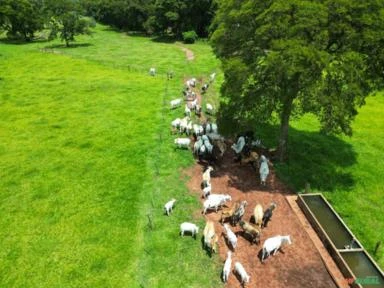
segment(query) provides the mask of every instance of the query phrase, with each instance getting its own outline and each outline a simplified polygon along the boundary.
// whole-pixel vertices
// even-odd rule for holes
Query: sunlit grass
[[[200,208],[196,197],[189,194],[179,171],[193,162],[189,151],[174,151],[169,125],[171,119],[182,115],[182,111],[169,111],[167,104],[170,99],[179,97],[184,77],[207,75],[219,65],[205,44],[198,44],[193,50],[205,60],[204,66],[201,62],[188,63],[178,44],[160,44],[143,37],[131,37],[99,27],[92,38],[79,37],[77,48],[63,48],[59,42],[22,45],[0,44],[0,224],[0,287],[179,287],[183,285],[190,287],[220,287],[218,258],[209,259],[201,248],[200,241],[188,237],[181,239],[178,234],[180,222],[193,221],[203,226],[202,218],[193,218],[193,212]],[[163,216],[163,206],[172,196],[178,200],[174,214],[169,217]],[[160,73],[155,77],[147,76],[148,69],[154,65]],[[167,82],[165,74],[169,70],[175,71],[175,78]],[[152,222],[152,230],[148,225],[149,218]]]
[[[353,124],[353,137],[341,136],[337,137],[318,134],[319,125],[314,116],[308,116],[293,122],[290,132],[290,143],[289,160],[287,164],[277,166],[280,177],[293,188],[297,191],[304,191],[305,183],[309,183],[313,191],[323,192],[326,197],[332,204],[369,252],[378,262],[380,266],[384,268],[384,251],[383,246],[376,255],[373,254],[377,241],[384,241],[384,220],[383,216],[384,202],[384,161],[382,155],[382,147],[384,147],[384,118],[382,112],[384,108],[384,94],[367,97],[367,103],[359,110],[359,114]]]

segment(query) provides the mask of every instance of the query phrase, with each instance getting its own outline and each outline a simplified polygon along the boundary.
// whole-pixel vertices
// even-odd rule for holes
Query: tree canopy
[[[62,41],[65,41],[67,48],[70,42],[74,41],[75,35],[84,34],[90,34],[89,26],[92,26],[92,21],[82,16],[83,12],[82,6],[76,1],[70,0],[53,0],[48,2],[47,8],[49,12],[48,13],[50,17],[50,21],[49,25],[50,29],[50,38],[56,38],[58,33]]]
[[[327,133],[343,133],[350,136],[352,132],[351,124],[357,113],[357,108],[365,103],[364,99],[370,93],[382,88],[384,83],[383,79],[384,55],[381,51],[384,44],[384,17],[383,1],[378,0],[358,1],[336,0],[294,0],[290,1],[276,0],[247,0],[243,1],[231,0],[222,0],[212,27],[216,28],[211,38],[215,53],[222,60],[225,78],[222,88],[223,99],[220,115],[222,121],[233,125],[241,121],[252,121],[256,123],[270,122],[276,115],[280,123],[280,133],[278,147],[280,160],[284,160],[287,147],[289,122],[292,116],[299,116],[310,112],[318,117],[323,131]]]
[[[0,25],[7,33],[8,37],[13,38],[22,38],[27,41],[32,40],[36,31],[43,29],[45,21],[44,10],[44,5],[42,0],[19,0],[15,1],[11,0],[2,0],[0,3]]]

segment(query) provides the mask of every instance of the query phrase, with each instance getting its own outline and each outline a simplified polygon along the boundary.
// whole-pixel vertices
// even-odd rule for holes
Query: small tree
[[[189,44],[191,44],[195,42],[198,38],[198,36],[195,31],[191,30],[193,31],[187,31],[182,33],[182,35],[184,43]]]
[[[51,2],[50,7],[51,14],[50,29],[51,30],[49,39],[57,38],[58,33],[62,41],[65,41],[67,48],[71,44],[69,43],[75,41],[75,36],[81,34],[90,34],[91,32],[89,28],[95,25],[95,22],[87,18],[82,16],[82,10],[78,3],[74,1],[68,0],[64,0],[58,1]]]

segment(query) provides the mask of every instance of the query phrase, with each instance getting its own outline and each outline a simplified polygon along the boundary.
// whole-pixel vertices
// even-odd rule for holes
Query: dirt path
[[[194,60],[195,58],[193,51],[192,51],[189,49],[182,46],[180,46],[181,50],[184,52],[185,52],[187,60],[190,61]]]
[[[232,270],[235,261],[241,262],[251,277],[248,287],[275,288],[273,287],[328,288],[337,287],[325,267],[318,251],[296,215],[287,201],[286,196],[293,194],[276,178],[272,168],[267,187],[260,187],[258,176],[251,166],[241,166],[233,161],[232,151],[227,151],[220,166],[215,167],[211,180],[213,193],[229,193],[232,197],[232,202],[239,200],[246,200],[248,204],[243,220],[250,221],[253,209],[257,203],[262,204],[264,211],[272,201],[278,204],[274,212],[272,220],[263,231],[260,245],[252,245],[239,234],[238,239],[238,245],[232,257]],[[286,247],[275,255],[270,257],[262,264],[259,257],[264,240],[275,235],[291,235],[292,245]],[[197,164],[186,172],[191,178],[188,184],[190,191],[201,199],[202,166]],[[216,230],[219,236],[219,250],[220,258],[224,263],[228,249],[223,236],[223,228],[219,221],[220,213],[211,212],[207,214],[206,218],[214,221]],[[240,287],[240,283],[232,272],[226,287]],[[241,231],[240,226],[230,227],[235,233]]]

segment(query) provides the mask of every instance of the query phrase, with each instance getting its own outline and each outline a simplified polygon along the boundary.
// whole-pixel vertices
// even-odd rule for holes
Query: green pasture
[[[140,36],[115,32],[98,24],[92,37],[82,35],[72,47],[66,48],[58,41],[15,45],[3,40],[0,44],[0,240],[0,287],[220,287],[221,263],[217,256],[208,257],[201,247],[200,238],[179,238],[179,224],[185,221],[196,222],[202,230],[205,224],[199,214],[200,206],[196,196],[189,193],[185,185],[187,177],[180,171],[194,163],[190,151],[175,151],[169,129],[171,120],[182,115],[183,107],[173,111],[168,110],[168,100],[180,97],[183,79],[193,76],[205,81],[213,71],[219,72],[219,64],[205,41],[185,46],[195,53],[195,61],[187,61],[180,43],[167,43]],[[280,178],[297,191],[303,191],[306,182],[310,183],[312,191],[322,191],[372,255],[377,240],[384,240],[383,208],[384,168],[381,152],[384,136],[383,121],[384,95],[367,98],[367,105],[362,108],[354,124],[353,137],[326,136],[318,133],[318,124],[314,117],[308,116],[292,122],[290,133],[290,161],[285,165],[275,165]],[[276,126],[256,128],[256,132],[270,147],[276,144]],[[203,101],[215,102],[222,77],[219,73],[217,81],[210,88]],[[174,214],[169,217],[163,216],[163,205],[173,197],[177,199]],[[374,258],[384,267],[383,248]],[[154,77],[150,77],[147,70],[154,66],[159,73]],[[166,80],[166,71],[174,71],[174,79]]]
[[[173,138],[169,133],[170,120],[183,115],[182,108],[172,112],[168,108],[168,101],[180,96],[184,77],[199,76],[206,77],[219,66],[205,42],[190,47],[196,54],[196,60],[189,64],[177,43],[159,43],[147,38],[116,33],[103,26],[98,26],[92,37],[79,37],[75,47],[65,49],[60,42],[41,42],[21,45],[9,44],[4,39],[0,45],[0,240],[0,287],[220,287],[220,266],[218,256],[208,257],[201,247],[200,238],[179,237],[179,224],[185,221],[193,221],[203,228],[204,222],[196,211],[201,208],[196,196],[189,193],[181,170],[194,162],[189,151],[174,151]],[[174,214],[169,217],[163,216],[163,205],[173,197],[177,199]],[[149,77],[148,69],[153,66],[160,72],[156,77]],[[167,82],[165,73],[168,69],[174,71],[175,77]]]
[[[325,196],[331,203],[363,245],[375,259],[381,267],[384,267],[384,220],[383,216],[384,202],[384,160],[382,156],[382,151],[384,144],[384,96],[381,92],[376,95],[367,97],[366,105],[359,109],[359,113],[353,125],[353,136],[327,136],[319,133],[319,123],[313,115],[308,115],[298,120],[293,120],[291,124],[289,142],[289,161],[285,164],[277,164],[276,167],[279,177],[294,190],[303,193],[307,182],[309,184],[312,192],[323,192]],[[276,145],[278,128],[274,126],[269,127],[259,127],[258,134],[271,146]],[[375,244],[381,240],[381,247],[374,256]]]

